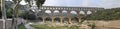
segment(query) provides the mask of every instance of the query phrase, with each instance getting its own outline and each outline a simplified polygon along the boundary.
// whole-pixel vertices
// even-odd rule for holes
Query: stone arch
[[[69,22],[69,18],[65,17],[64,16],[63,21],[64,23],[68,23]]]
[[[80,11],[79,14],[85,14],[84,11]]]
[[[45,10],[45,13],[49,13],[48,14],[52,12],[49,10]]]
[[[79,22],[79,18],[76,17],[72,17],[71,20],[73,23],[78,22]]]
[[[77,14],[77,12],[75,11],[71,11],[70,14]]]
[[[70,16],[76,16],[77,12],[75,11],[70,11]]]
[[[63,10],[62,13],[67,13],[67,10]]]
[[[50,17],[46,17],[45,20],[46,21],[50,21],[51,23],[52,19]]]
[[[87,14],[92,14],[92,12],[91,11],[87,11]]]
[[[43,19],[42,17],[38,17],[38,18],[40,22],[44,20]]]
[[[57,18],[54,18],[55,23],[56,22],[60,22],[60,18],[59,17],[55,17]]]
[[[62,13],[63,16],[67,16],[67,11],[65,10],[63,10]]]
[[[59,10],[54,10],[54,13],[59,13]]]
[[[60,12],[58,11],[60,10],[54,10],[53,15],[58,16]]]

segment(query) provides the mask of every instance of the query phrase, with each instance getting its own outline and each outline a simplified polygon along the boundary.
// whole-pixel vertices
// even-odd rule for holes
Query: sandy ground
[[[90,21],[88,22],[93,22],[97,25],[95,26],[101,27],[112,28],[119,28],[120,29],[120,20],[116,20],[108,21],[100,21],[96,20],[98,21]]]

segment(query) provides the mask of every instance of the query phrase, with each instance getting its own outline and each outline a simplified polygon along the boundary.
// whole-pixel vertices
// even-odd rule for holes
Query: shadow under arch
[[[61,22],[60,21],[61,18],[57,17],[53,19],[55,20],[53,21],[57,22]]]
[[[52,19],[50,17],[46,17],[45,19],[45,23],[46,21],[49,22],[50,21],[51,23]]]
[[[66,17],[64,17],[63,20],[64,23],[68,23],[69,21],[70,20]]]
[[[72,17],[71,20],[73,23],[78,22],[79,22],[79,19],[76,17]]]
[[[38,17],[38,19],[41,23],[43,19],[42,18],[42,17]]]

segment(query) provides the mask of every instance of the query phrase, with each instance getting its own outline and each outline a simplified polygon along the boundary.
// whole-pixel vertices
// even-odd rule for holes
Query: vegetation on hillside
[[[107,9],[99,11],[96,12],[96,13],[89,15],[86,16],[86,19],[91,20],[116,20],[120,19],[120,8],[114,8],[110,9]]]
[[[24,25],[25,24],[20,24],[19,26],[18,24],[18,29],[26,29]]]

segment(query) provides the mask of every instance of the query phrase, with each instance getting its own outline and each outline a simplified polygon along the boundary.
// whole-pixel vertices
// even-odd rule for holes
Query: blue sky
[[[120,0],[46,0],[45,4],[43,5],[46,6],[71,6],[84,7],[100,7],[109,8],[120,7]]]

